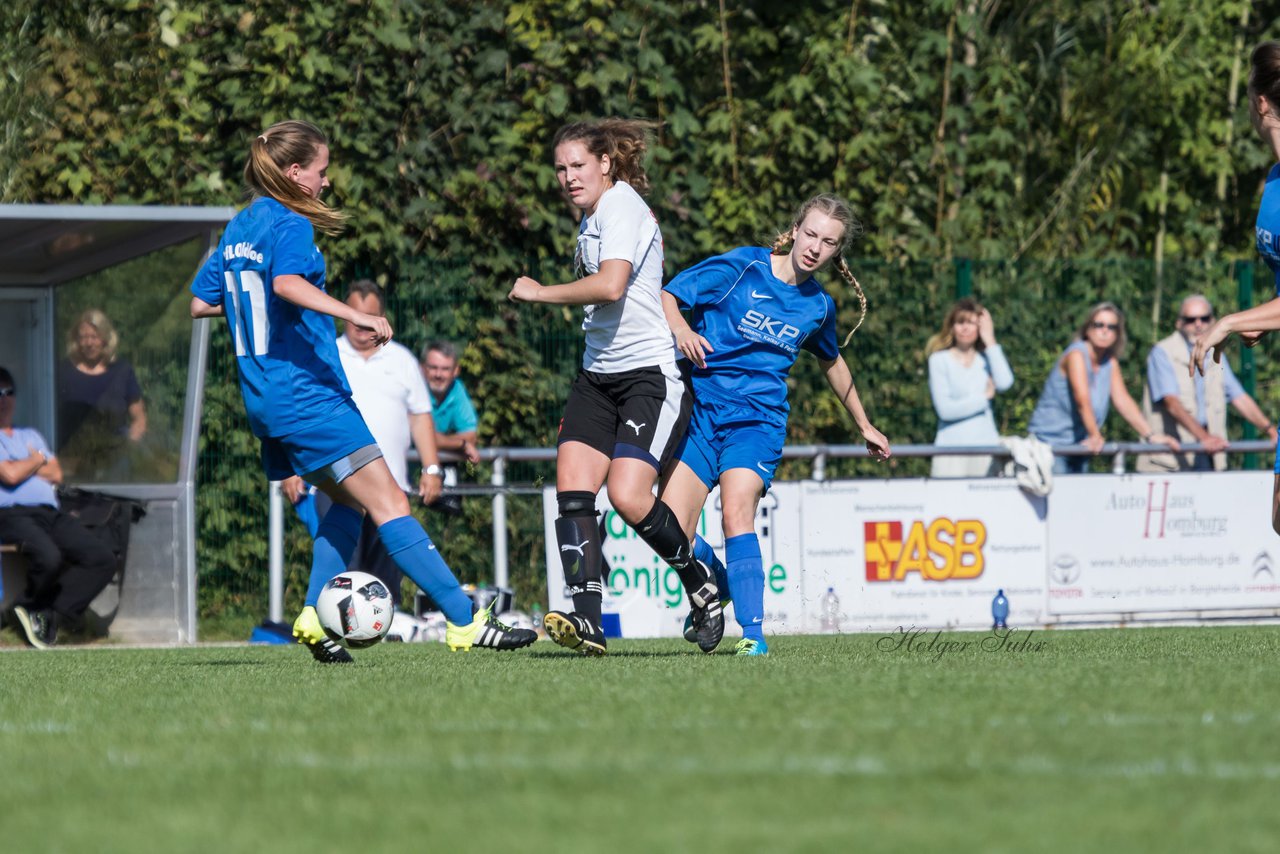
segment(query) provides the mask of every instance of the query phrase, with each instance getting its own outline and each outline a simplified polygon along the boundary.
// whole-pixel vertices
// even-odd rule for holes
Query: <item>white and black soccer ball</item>
[[[342,572],[326,583],[319,596],[316,609],[322,628],[331,639],[343,646],[354,649],[366,648],[380,642],[390,629],[394,613],[394,601],[386,585],[372,574],[356,571]]]

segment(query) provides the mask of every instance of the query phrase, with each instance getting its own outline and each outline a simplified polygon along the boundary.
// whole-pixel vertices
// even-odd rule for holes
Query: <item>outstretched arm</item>
[[[1221,362],[1222,352],[1220,345],[1233,333],[1238,333],[1245,337],[1247,346],[1256,345],[1261,333],[1280,329],[1280,297],[1245,311],[1224,316],[1217,321],[1197,340],[1192,355],[1190,367],[1192,374],[1198,369],[1203,375],[1203,362],[1211,349],[1215,362]]]
[[[872,425],[867,417],[859,398],[849,368],[842,357],[838,356],[833,360],[820,359],[820,363],[829,384],[853,419],[872,457],[879,460],[887,459],[892,453],[887,438]]]
[[[713,348],[707,340],[692,329],[680,311],[678,298],[664,289],[661,294],[663,311],[669,327],[673,333],[678,350],[700,368],[706,368],[705,353],[715,352]]]
[[[620,259],[610,259],[602,262],[598,272],[567,284],[544,286],[526,275],[517,279],[508,294],[509,301],[570,305],[586,305],[616,302],[624,296],[632,269],[631,262]]]

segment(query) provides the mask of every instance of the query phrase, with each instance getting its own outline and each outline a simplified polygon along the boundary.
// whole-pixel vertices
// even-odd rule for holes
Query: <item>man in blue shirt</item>
[[[1136,468],[1144,472],[1224,470],[1227,456],[1222,452],[1229,442],[1226,433],[1227,403],[1236,408],[1240,415],[1266,434],[1272,442],[1276,442],[1276,428],[1267,419],[1251,396],[1246,393],[1226,360],[1206,365],[1204,373],[1189,374],[1191,353],[1197,339],[1207,330],[1214,320],[1214,311],[1208,299],[1201,294],[1185,297],[1179,309],[1175,332],[1159,342],[1151,349],[1147,362],[1147,381],[1144,389],[1143,408],[1146,419],[1157,432],[1175,436],[1183,443],[1199,442],[1205,446],[1206,452],[1176,454],[1168,453],[1140,456]]]
[[[62,468],[41,434],[34,429],[13,427],[17,388],[9,370],[0,367],[0,542],[15,544],[29,563],[27,587],[12,612],[30,645],[42,650],[56,644],[59,623],[79,624],[90,603],[113,578],[117,561],[110,548],[87,530],[74,516],[61,512],[54,487],[62,481]]]
[[[467,392],[459,377],[460,371],[457,348],[453,343],[442,340],[433,340],[427,345],[422,358],[422,371],[432,399],[432,409],[438,450],[458,454],[473,463],[478,462],[477,437],[478,417]]]

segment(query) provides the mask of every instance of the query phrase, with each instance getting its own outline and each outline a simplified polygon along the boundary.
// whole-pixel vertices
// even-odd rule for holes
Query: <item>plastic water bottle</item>
[[[1007,620],[1009,612],[1009,603],[1004,593],[1003,589],[999,589],[992,602],[993,629],[1008,629]]]
[[[820,628],[823,633],[834,633],[839,632],[840,610],[840,604],[839,599],[833,588],[829,587],[825,594],[820,598]]]

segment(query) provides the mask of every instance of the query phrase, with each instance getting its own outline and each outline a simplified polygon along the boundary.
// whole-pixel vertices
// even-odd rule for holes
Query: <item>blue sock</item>
[[[378,534],[391,557],[403,571],[437,603],[449,621],[456,625],[466,625],[472,621],[474,612],[472,600],[466,594],[419,522],[413,516],[404,516],[390,521],[379,527]]]
[[[731,598],[728,574],[724,565],[719,559],[714,550],[700,535],[695,534],[694,543],[694,558],[702,563],[713,571],[716,585],[719,591],[719,597],[723,600]]]
[[[762,640],[764,574],[759,543],[757,535],[753,532],[726,538],[727,571],[736,620],[742,628],[744,638]]]
[[[318,516],[316,499],[313,493],[307,492],[298,503],[293,506],[299,519],[305,526],[310,536],[314,539],[319,535],[319,528],[320,520]]]
[[[335,576],[346,570],[360,534],[363,518],[360,512],[346,505],[334,503],[316,528],[313,549],[313,559],[311,567],[305,605],[314,607],[325,584]],[[311,505],[314,509],[314,497]]]

